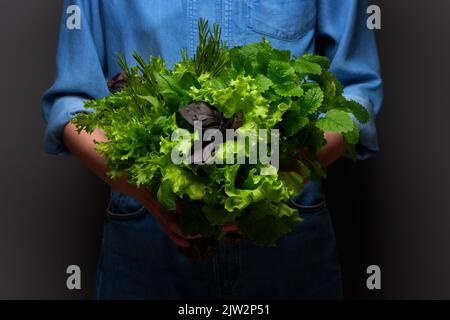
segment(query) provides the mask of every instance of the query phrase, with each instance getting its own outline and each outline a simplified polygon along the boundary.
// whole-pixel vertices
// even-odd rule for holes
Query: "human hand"
[[[324,136],[326,143],[316,154],[315,159],[325,168],[341,157],[344,153],[347,147],[343,138],[341,134],[332,132],[326,132]],[[281,165],[280,170],[287,172],[296,172],[301,174],[299,166],[294,159],[292,162],[285,164]],[[307,166],[310,161],[311,157],[306,149],[301,151],[301,158],[305,160]],[[305,184],[310,180],[304,179],[303,183]]]
[[[96,151],[97,143],[107,141],[107,139],[103,132],[98,128],[92,133],[88,133],[84,131],[78,132],[74,124],[68,123],[64,128],[63,139],[65,144],[73,154],[99,177],[111,186],[110,187],[116,191],[133,197],[142,203],[154,216],[164,231],[177,246],[188,247],[190,239],[194,239],[199,237],[188,237],[183,235],[176,214],[168,212],[153,196],[151,192],[147,189],[138,187],[129,183],[126,175],[112,180],[107,174],[109,169],[106,164],[107,162],[104,156]]]
[[[328,143],[318,151],[316,155],[317,159],[324,167],[328,167],[330,165],[344,154],[347,147],[341,134],[332,132],[325,132],[325,139]]]
[[[183,205],[178,201],[177,206],[176,212],[171,212],[164,208],[153,196],[150,190],[144,189],[136,189],[135,196],[155,218],[163,230],[173,243],[178,246],[183,247],[190,247],[190,242],[189,240],[201,238],[201,235],[191,236],[187,236],[183,234],[179,221],[177,214],[182,214]]]

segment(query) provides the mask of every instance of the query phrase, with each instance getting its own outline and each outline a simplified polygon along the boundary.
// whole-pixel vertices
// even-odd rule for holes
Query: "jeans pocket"
[[[267,36],[289,41],[293,41],[298,39],[306,32],[315,26],[317,11],[315,0],[281,0],[277,1],[271,0],[251,0],[249,3],[249,10],[247,26],[254,32]]]
[[[137,219],[143,216],[146,211],[144,206],[136,200],[126,195],[112,190],[111,193],[108,205],[106,210],[107,214],[107,218],[111,220],[130,220]]]
[[[297,203],[291,199],[292,200],[289,200],[288,204],[291,208],[296,209],[298,210],[300,218],[302,218],[302,223],[303,223],[315,217],[318,217],[324,215],[328,213],[328,210],[327,205],[325,201],[322,201],[316,204],[310,205],[302,205]]]
[[[292,208],[294,209],[298,209],[300,213],[310,213],[314,214],[319,213],[324,210],[327,206],[326,202],[323,198],[323,196],[319,196],[321,197],[315,197],[313,201],[310,205],[306,205],[301,203],[301,200],[298,200],[296,197],[292,198],[288,201],[288,205]]]

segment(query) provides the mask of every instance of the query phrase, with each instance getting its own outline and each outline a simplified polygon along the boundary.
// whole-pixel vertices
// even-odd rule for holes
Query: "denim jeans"
[[[340,270],[336,255],[334,234],[327,206],[321,197],[298,197],[291,200],[290,205],[298,209],[300,216],[304,219],[293,232],[280,239],[276,247],[260,247],[246,240],[236,243],[221,241],[216,255],[206,260],[198,261],[185,257],[163,232],[152,215],[135,200],[122,194],[112,192],[106,219],[98,268],[95,298],[102,299],[342,299]]]

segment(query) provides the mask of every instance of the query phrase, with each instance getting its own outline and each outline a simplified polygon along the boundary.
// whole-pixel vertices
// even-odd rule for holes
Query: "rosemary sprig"
[[[205,73],[209,73],[213,77],[217,76],[230,61],[226,44],[221,41],[221,31],[218,24],[214,23],[212,33],[207,21],[201,18],[198,25],[199,35],[199,44],[196,53],[193,58],[195,69],[197,76]]]

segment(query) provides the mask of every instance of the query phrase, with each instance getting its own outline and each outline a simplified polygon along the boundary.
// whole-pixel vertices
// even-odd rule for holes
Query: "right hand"
[[[122,177],[110,182],[111,188],[119,192],[133,197],[143,204],[146,209],[153,215],[165,233],[175,245],[182,247],[190,247],[190,242],[189,240],[202,238],[202,235],[191,236],[187,236],[182,233],[180,224],[177,215],[182,213],[185,205],[182,201],[177,201],[176,212],[170,212],[161,205],[158,200],[154,198],[152,193],[149,189],[143,188],[139,188],[136,186],[129,183],[125,177]],[[231,232],[241,233],[239,227],[233,223],[228,223],[221,226],[222,231],[226,233]]]
[[[84,131],[77,132],[75,125],[69,123],[64,127],[63,138],[64,143],[67,147],[77,158],[100,178],[110,185],[110,187],[118,192],[131,196],[139,201],[153,214],[163,230],[171,240],[175,244],[182,247],[188,247],[190,244],[189,240],[201,238],[201,235],[190,237],[183,235],[178,219],[175,213],[168,212],[153,196],[150,190],[143,188],[139,188],[129,183],[127,178],[123,177],[115,179],[110,179],[107,174],[108,170],[105,157],[97,152],[96,148],[97,146],[96,142],[103,142],[108,140],[100,129],[95,129],[93,133],[88,133]],[[234,225],[225,225],[223,231],[236,231],[239,229]],[[177,206],[177,212],[182,213],[182,206]]]
[[[135,196],[155,218],[163,230],[173,243],[181,247],[189,247],[190,243],[189,240],[201,238],[201,235],[193,236],[186,236],[182,233],[180,225],[177,214],[181,212],[182,207],[177,205],[177,213],[169,212],[169,211],[162,206],[153,196],[150,190],[146,189],[137,189],[134,196]]]
[[[106,164],[106,160],[104,156],[98,153],[96,149],[97,145],[96,142],[103,142],[108,140],[100,129],[95,129],[93,133],[88,133],[84,131],[78,133],[74,124],[68,122],[64,128],[63,137],[64,143],[71,152],[84,164],[90,169],[100,178],[109,184],[111,188],[121,193],[134,197],[144,205],[154,216],[164,231],[175,244],[182,247],[189,247],[189,240],[198,237],[187,237],[183,235],[176,215],[165,210],[157,200],[153,198],[152,194],[149,190],[142,188],[138,188],[128,182],[126,177],[117,178],[113,180],[108,177],[107,173],[109,169]]]

